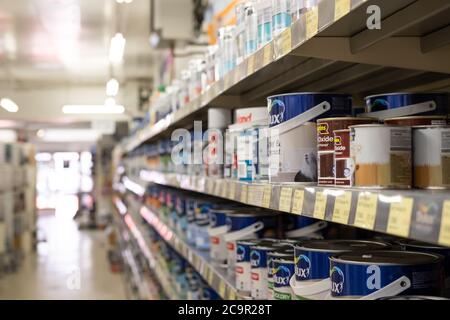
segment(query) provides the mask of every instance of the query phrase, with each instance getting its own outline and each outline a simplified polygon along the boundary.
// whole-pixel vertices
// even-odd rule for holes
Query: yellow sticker
[[[209,284],[212,284],[214,279],[214,273],[212,269],[210,268],[208,268],[208,279],[207,279]]]
[[[287,54],[291,51],[291,28],[287,28],[281,33],[280,38],[280,42],[281,50],[278,52],[280,52],[280,56],[283,56]]]
[[[315,201],[313,217],[319,219],[324,219],[325,215],[327,200],[327,195],[322,191],[316,191],[316,197]]]
[[[207,193],[212,194],[214,193],[214,180],[210,179],[207,179]]]
[[[263,66],[265,66],[272,62],[273,59],[272,54],[272,48],[273,48],[271,43],[270,43],[266,45],[263,50]]]
[[[218,195],[220,195],[221,187],[221,182],[220,180],[216,180],[214,183],[214,195],[220,196]]]
[[[265,185],[263,189],[263,197],[261,206],[265,208],[270,208],[270,204],[272,191],[272,186],[270,185]]]
[[[229,182],[224,180],[223,182],[222,180],[222,187],[220,195],[222,198],[226,198],[228,194],[228,190]]]
[[[264,190],[263,186],[249,186],[248,193],[248,204],[250,204],[256,206],[261,206],[262,204]]]
[[[283,187],[282,189],[281,187],[279,202],[279,210],[282,211],[286,212],[290,212],[291,208],[292,196],[292,192],[293,192],[292,188]]]
[[[344,224],[348,224],[349,214],[350,214],[352,197],[352,192],[346,190],[343,194],[336,197],[335,202],[332,219],[333,222]]]
[[[306,39],[308,39],[312,37],[317,34],[318,30],[318,7],[316,6],[306,12]]]
[[[232,83],[233,75],[234,70],[231,70],[224,78],[224,85],[225,89],[229,89],[227,88],[231,87]]]
[[[351,3],[350,0],[335,0],[335,6],[334,19],[335,21],[339,19],[345,15],[349,12],[351,7]]]
[[[228,293],[228,300],[236,300],[236,293],[233,288],[230,288],[230,289]]]
[[[222,280],[220,280],[219,287],[219,292],[218,292],[220,296],[220,297],[225,298],[226,286],[225,282]]]
[[[248,185],[244,184],[243,183],[241,189],[240,202],[247,203],[248,195]]]
[[[235,200],[236,188],[236,183],[231,181],[229,183],[229,194],[228,198],[234,200]]]
[[[408,237],[409,235],[411,220],[413,205],[413,198],[406,197],[402,197],[401,202],[391,203],[390,205],[389,216],[387,228],[387,233],[403,237]]]
[[[292,209],[292,213],[301,215],[302,213],[303,204],[304,200],[304,190],[300,189],[298,189],[294,191],[293,202]]]
[[[439,243],[447,246],[450,246],[450,200],[446,200],[443,204],[443,205],[440,230],[439,237]]]
[[[254,55],[252,55],[247,58],[247,76],[253,74],[255,70],[255,62]]]
[[[354,226],[371,230],[373,230],[377,211],[377,202],[378,198],[377,194],[373,194],[369,192],[361,192],[358,197],[358,200],[356,212]]]

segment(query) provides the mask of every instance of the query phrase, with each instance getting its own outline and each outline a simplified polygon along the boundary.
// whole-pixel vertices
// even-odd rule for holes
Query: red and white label
[[[211,237],[211,243],[216,245],[220,244],[220,239],[221,238],[217,237],[213,236],[215,237]]]
[[[227,249],[230,251],[234,251],[235,247],[234,242],[228,242],[227,245]]]
[[[255,281],[259,281],[259,274],[257,273],[253,273],[252,271],[251,275],[251,279]]]
[[[244,271],[243,267],[239,266],[236,266],[235,268],[235,272],[239,274],[243,274]]]

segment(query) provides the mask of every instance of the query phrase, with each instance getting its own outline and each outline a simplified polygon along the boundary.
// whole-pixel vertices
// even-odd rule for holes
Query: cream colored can
[[[413,153],[414,175],[414,187],[428,189],[450,189],[450,126],[415,126],[413,129]]]
[[[355,165],[355,186],[359,187],[382,188],[410,188],[412,185],[412,155],[411,148],[412,144],[411,133],[411,127],[382,125],[376,124],[351,126],[351,135],[350,142],[351,156]]]

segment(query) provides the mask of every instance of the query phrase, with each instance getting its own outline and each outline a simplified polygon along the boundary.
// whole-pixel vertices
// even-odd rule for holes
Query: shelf
[[[149,182],[202,193],[235,201],[250,205],[296,214],[398,236],[436,243],[446,246],[450,246],[450,192],[446,190],[402,190],[341,188],[309,186],[294,183],[290,184],[246,183],[233,180],[162,173],[142,170],[140,179]]]
[[[234,278],[227,276],[226,268],[225,269],[215,265],[210,261],[208,251],[199,251],[189,245],[164,223],[152,210],[145,206],[143,206],[140,211],[141,216],[151,225],[154,227],[164,240],[170,244],[180,255],[184,257],[209,285],[212,288],[217,292],[222,299],[230,300],[234,300],[239,298],[236,290],[234,286]]]
[[[124,153],[130,152],[141,144],[155,139],[165,133],[167,129],[186,126],[196,119],[204,118],[208,106],[233,108],[253,106],[266,104],[265,98],[272,94],[300,91],[339,91],[354,94],[356,104],[362,104],[362,98],[371,93],[405,91],[424,91],[437,90],[450,91],[450,2],[446,0],[399,0],[393,1],[371,0],[323,0],[316,9],[303,16],[268,44],[246,59],[222,79],[213,84],[203,95],[154,125],[146,127],[133,136],[123,141],[121,148]],[[380,9],[381,23],[381,30],[368,30],[367,25],[367,8],[374,5]]]

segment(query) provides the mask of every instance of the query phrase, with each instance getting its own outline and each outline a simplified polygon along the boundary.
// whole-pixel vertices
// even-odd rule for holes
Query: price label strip
[[[270,208],[270,204],[272,191],[272,186],[270,185],[265,185],[263,189],[263,197],[261,206],[265,208]]]
[[[324,219],[326,210],[327,200],[327,195],[322,191],[317,191],[316,194],[313,217],[319,219]]]
[[[249,186],[248,197],[248,203],[255,206],[261,206],[263,201],[264,189],[264,187],[262,186]]]
[[[229,292],[228,293],[228,300],[236,300],[236,291],[235,293],[234,289],[230,288]]]
[[[348,191],[345,191],[343,195],[340,195],[336,197],[335,202],[333,213],[332,221],[338,223],[344,224],[348,224],[349,214],[350,214],[352,197],[352,192]]]
[[[263,49],[263,66],[265,66],[271,63],[273,59],[273,48],[272,43],[268,43]]]
[[[397,203],[391,203],[390,206],[388,223],[387,228],[387,233],[403,237],[408,237],[409,235],[413,205],[413,198],[406,197],[402,197],[401,201]]]
[[[255,70],[255,60],[254,55],[250,55],[247,60],[247,76],[253,74]]]
[[[316,6],[306,12],[306,38],[309,39],[311,38],[318,33],[318,7]]]
[[[220,279],[219,288],[219,292],[218,292],[221,297],[224,298],[225,298],[226,286],[225,282],[223,281],[225,280]]]
[[[292,195],[293,191],[292,188],[283,187],[282,189],[281,187],[279,202],[279,211],[290,212],[291,210]]]
[[[220,195],[222,198],[226,198],[228,194],[228,188],[229,182],[227,181],[222,181],[222,186]]]
[[[438,242],[443,245],[450,246],[450,200],[446,200],[443,204],[441,223]]]
[[[276,38],[275,45],[276,43],[276,48],[275,53],[276,51],[276,57],[279,58],[287,54],[291,51],[291,40],[292,42],[291,35],[291,28],[287,28]]]
[[[351,1],[349,0],[335,0],[335,4],[334,21],[335,21],[339,19],[348,13],[349,13],[351,6]]]
[[[359,194],[354,224],[354,226],[366,229],[373,230],[375,222],[377,207],[378,196],[375,194],[363,192]]]
[[[236,183],[232,181],[230,181],[229,184],[229,194],[228,198],[234,200],[235,200],[236,188]]]
[[[303,204],[304,200],[304,190],[298,189],[294,191],[293,202],[292,208],[291,212],[295,214],[301,215],[302,213]]]
[[[216,180],[214,184],[214,195],[218,196],[220,195],[221,187],[222,184],[220,180]]]
[[[247,203],[248,199],[248,185],[244,184],[243,184],[241,188],[240,202],[245,203]]]
[[[212,284],[214,279],[214,273],[212,269],[208,267],[208,279],[207,279],[209,284]]]

